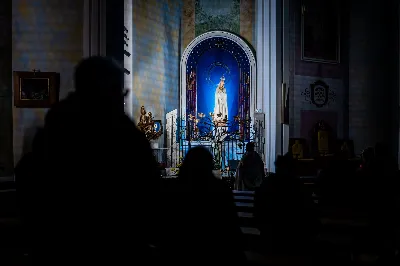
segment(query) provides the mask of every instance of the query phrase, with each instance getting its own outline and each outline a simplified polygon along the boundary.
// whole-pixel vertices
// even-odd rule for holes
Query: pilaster
[[[106,56],[106,0],[84,0],[84,6],[83,45],[83,52],[84,57],[99,55]]]
[[[257,108],[266,114],[266,135],[265,160],[266,166],[270,171],[274,171],[275,167],[274,163],[278,154],[282,154],[282,145],[281,114],[281,85],[283,80],[282,61],[282,0],[256,0],[256,32],[257,72]]]

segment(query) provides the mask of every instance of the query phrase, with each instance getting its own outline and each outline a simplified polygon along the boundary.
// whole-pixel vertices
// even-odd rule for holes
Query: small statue
[[[146,126],[144,127],[144,131],[146,134],[147,135],[153,133],[154,133],[154,123],[153,119],[152,114],[153,113],[149,112],[146,118]]]
[[[141,106],[140,112],[141,114],[139,120],[138,127],[141,128],[141,127],[146,125],[147,121],[146,111],[144,106]]]
[[[147,116],[147,124],[153,124],[154,122],[153,121],[152,112],[149,112]]]
[[[347,142],[345,141],[341,146],[340,151],[343,157],[346,157],[344,158],[349,159],[351,156],[350,150]]]
[[[146,113],[144,106],[141,106],[140,113],[141,113],[137,127],[145,134],[147,139],[149,140],[153,140],[157,139],[161,136],[163,132],[162,131],[163,129],[161,123],[159,128],[156,133],[156,131],[154,127],[155,126],[155,122],[153,121],[153,117],[151,112]]]
[[[303,149],[303,145],[301,144],[299,140],[295,140],[295,142],[292,146],[292,152],[293,158],[298,159],[303,159],[304,155]]]

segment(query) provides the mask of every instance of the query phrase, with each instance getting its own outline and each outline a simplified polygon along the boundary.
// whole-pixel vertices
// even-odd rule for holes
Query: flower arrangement
[[[171,172],[173,175],[177,175],[179,174],[179,170],[182,165],[183,161],[183,157],[181,156],[180,155],[179,160],[175,168],[171,168]]]

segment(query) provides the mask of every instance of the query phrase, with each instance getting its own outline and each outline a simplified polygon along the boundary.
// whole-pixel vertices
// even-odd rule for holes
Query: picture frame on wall
[[[59,73],[54,72],[26,71],[14,71],[13,75],[14,77],[14,106],[18,108],[49,108],[59,100],[59,93],[60,77]]]
[[[340,63],[340,15],[338,3],[334,0],[326,0],[322,1],[318,0],[302,0],[301,11],[301,59],[305,61],[336,64]]]

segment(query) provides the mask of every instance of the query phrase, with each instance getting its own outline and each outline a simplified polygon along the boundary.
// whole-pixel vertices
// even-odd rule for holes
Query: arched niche
[[[232,33],[221,31],[210,31],[195,38],[187,47],[184,51],[181,60],[180,103],[180,115],[182,119],[186,119],[190,115],[196,116],[200,112],[206,114],[212,111],[214,103],[215,90],[221,76],[224,76],[228,97],[228,120],[237,115],[242,119],[253,118],[255,112],[256,96],[256,60],[255,55],[251,47],[240,37]]]

